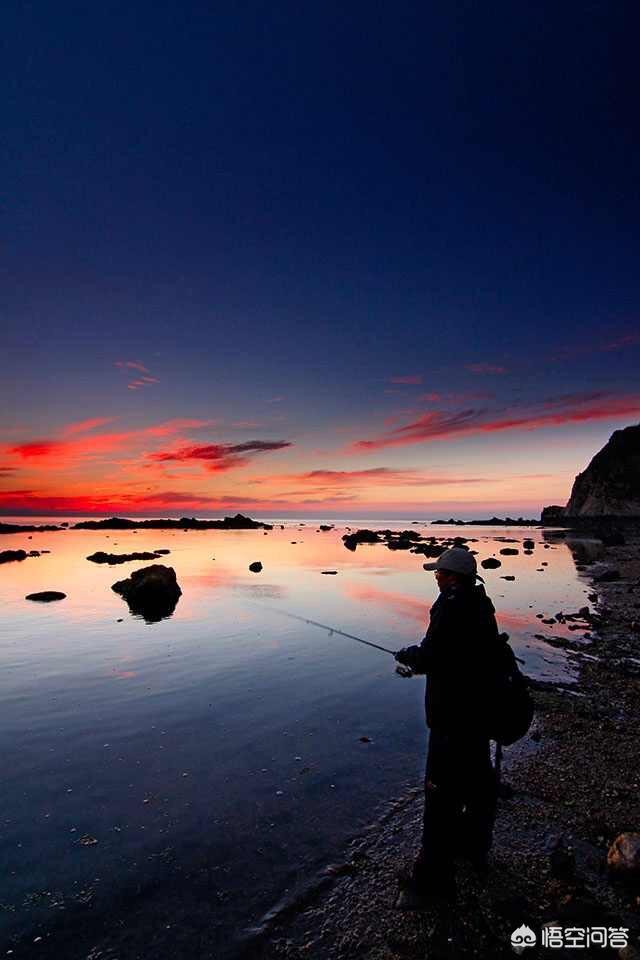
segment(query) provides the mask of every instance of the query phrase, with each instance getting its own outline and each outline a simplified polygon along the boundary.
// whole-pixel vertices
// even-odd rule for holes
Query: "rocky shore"
[[[510,934],[524,923],[538,934],[546,923],[564,927],[629,927],[629,946],[623,950],[595,947],[580,950],[580,956],[638,958],[640,929],[640,876],[616,879],[607,868],[607,853],[618,834],[640,828],[640,538],[636,534],[624,544],[605,547],[604,560],[620,577],[596,581],[601,567],[581,566],[594,612],[587,642],[570,652],[579,674],[575,685],[536,684],[537,717],[529,737],[506,752],[502,778],[511,788],[499,804],[489,880],[481,881],[461,863],[456,906],[452,910],[436,906],[422,914],[399,913],[393,909],[397,872],[411,862],[419,835],[422,799],[420,785],[389,805],[388,812],[344,851],[343,861],[327,869],[298,901],[280,903],[246,941],[246,956],[259,960],[399,960],[403,958],[513,957]],[[545,950],[538,946],[525,949],[526,958],[576,955],[572,948]]]

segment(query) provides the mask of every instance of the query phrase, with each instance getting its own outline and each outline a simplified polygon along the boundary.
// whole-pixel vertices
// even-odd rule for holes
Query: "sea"
[[[494,555],[502,561],[499,569],[482,571],[500,622],[529,676],[562,684],[570,692],[577,671],[571,655],[539,638],[547,635],[580,637],[564,624],[541,624],[541,618],[591,605],[571,545],[551,532],[525,527],[467,527],[360,520],[321,532],[318,520],[271,519],[273,530],[73,530],[78,518],[66,518],[67,530],[0,536],[0,548],[50,551],[0,566],[1,739],[4,776],[0,817],[0,956],[41,956],[119,960],[136,957],[237,956],[274,906],[294,897],[342,855],[349,841],[382,815],[391,800],[421,783],[425,759],[424,678],[399,678],[392,656],[305,621],[309,619],[393,650],[421,641],[437,591],[433,572],[422,568],[428,558],[378,543],[347,551],[341,538],[350,529],[410,529],[426,536],[468,538],[478,560]],[[111,586],[146,564],[137,560],[110,567],[86,560],[94,551],[122,552],[170,550],[157,561],[174,568],[182,594],[172,615],[152,624],[135,615]],[[67,598],[46,605],[24,599],[39,590],[62,590]],[[61,523],[61,518],[7,518],[10,522]],[[521,550],[525,537],[536,541],[531,556]],[[518,555],[500,555],[503,548],[518,549]],[[258,560],[262,572],[248,570]]]

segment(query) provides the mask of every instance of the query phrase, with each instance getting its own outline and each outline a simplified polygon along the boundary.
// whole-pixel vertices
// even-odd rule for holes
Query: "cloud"
[[[630,348],[640,344],[640,332],[634,331],[619,335],[613,339],[604,342],[600,341],[583,342],[558,349],[547,358],[553,362],[559,362],[599,352],[613,352]]]
[[[467,484],[488,482],[488,478],[482,477],[447,476],[434,474],[429,475],[411,468],[403,469],[395,469],[383,467],[361,470],[315,470],[278,478],[282,482],[293,482],[323,487],[368,486],[432,486],[444,484]]]
[[[68,436],[91,431],[112,422],[118,418],[115,417],[97,417],[69,424],[63,428],[63,434]]]
[[[134,445],[150,438],[163,438],[185,431],[210,427],[216,421],[191,418],[175,418],[156,425],[135,430],[84,435],[76,437],[78,424],[71,424],[71,439],[66,439],[67,427],[63,428],[62,433],[63,439],[40,438],[27,442],[4,447],[2,451],[6,455],[15,456],[21,461],[28,460],[53,461],[53,465],[59,465],[63,462],[90,458]]]
[[[144,374],[149,374],[149,370],[142,364],[138,362],[134,361],[116,361],[114,365],[122,369],[133,369],[138,371]]]
[[[607,352],[625,349],[640,344],[640,333],[630,333],[606,344],[602,345],[600,349]]]
[[[0,466],[0,477],[9,476],[13,475],[17,470],[19,468],[12,466]]]
[[[127,388],[133,391],[151,386],[160,382],[159,378],[153,376],[145,365],[136,361],[126,360],[128,361],[116,361],[115,366],[126,372],[134,370],[142,375],[127,382]]]
[[[422,384],[423,380],[422,375],[402,375],[400,376],[393,376],[388,379],[388,382],[395,384],[415,385]]]
[[[388,614],[403,617],[422,624],[426,622],[428,610],[426,601],[402,593],[380,589],[373,586],[366,586],[349,583],[345,588],[346,594],[355,600],[369,604],[373,603],[383,607]]]
[[[215,444],[184,446],[172,451],[161,451],[149,454],[149,459],[155,462],[179,461],[184,462],[195,461],[203,463],[209,472],[221,472],[246,465],[252,459],[252,455],[284,449],[293,445],[288,441],[267,441],[254,440],[243,443],[237,444]]]
[[[527,414],[512,414],[508,411],[491,413],[486,410],[469,408],[450,414],[437,411],[426,413],[412,422],[373,439],[357,441],[352,447],[352,451],[363,452],[472,435],[476,435],[513,430],[533,430],[570,424],[635,416],[640,412],[640,395],[615,395],[602,393],[596,395],[597,399],[583,395],[568,395],[563,405],[560,398],[554,398],[550,401],[554,409],[541,412],[535,409]]]
[[[505,374],[507,371],[505,367],[493,364],[480,362],[482,363],[473,363],[465,365],[465,369],[475,374],[482,375],[493,374],[498,375]]]

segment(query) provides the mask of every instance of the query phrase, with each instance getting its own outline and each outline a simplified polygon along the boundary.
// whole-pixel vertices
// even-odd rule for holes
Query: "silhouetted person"
[[[443,552],[436,564],[436,577],[440,594],[431,608],[429,626],[421,644],[402,649],[396,655],[397,661],[426,676],[426,720],[430,731],[425,780],[425,807],[421,849],[410,874],[400,879],[401,896],[397,906],[407,909],[418,906],[422,898],[434,895],[452,899],[455,895],[455,857],[464,855],[482,873],[486,872],[496,808],[496,780],[490,757],[489,738],[485,721],[494,653],[499,640],[494,608],[483,587],[475,584],[477,568],[474,556],[466,548],[454,547]]]

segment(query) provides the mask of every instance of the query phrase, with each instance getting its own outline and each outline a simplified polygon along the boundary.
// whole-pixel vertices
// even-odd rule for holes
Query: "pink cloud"
[[[88,432],[110,423],[117,419],[116,417],[96,417],[69,424],[63,428],[63,435],[73,435]]]
[[[209,472],[221,472],[246,465],[257,454],[279,450],[292,446],[292,442],[284,441],[264,441],[254,440],[238,444],[230,444],[226,443],[184,446],[172,451],[161,451],[149,454],[149,459],[155,462],[180,461],[195,461],[203,463]]]
[[[507,371],[505,367],[489,363],[473,363],[464,365],[466,369],[475,374],[482,375],[492,374],[499,375],[505,374]]]
[[[558,403],[558,408],[548,412],[533,412],[523,415],[506,414],[492,416],[485,410],[465,409],[448,415],[439,411],[429,412],[414,421],[377,438],[358,441],[352,447],[352,451],[363,452],[397,446],[402,446],[452,438],[518,429],[526,431],[575,423],[613,419],[638,415],[640,411],[640,395],[622,396],[599,394],[599,399],[586,402],[583,396],[578,400],[569,396],[565,404]]]
[[[134,361],[116,361],[115,364],[118,367],[122,369],[133,369],[138,371],[144,374],[149,374],[149,370],[142,364],[138,362]]]

